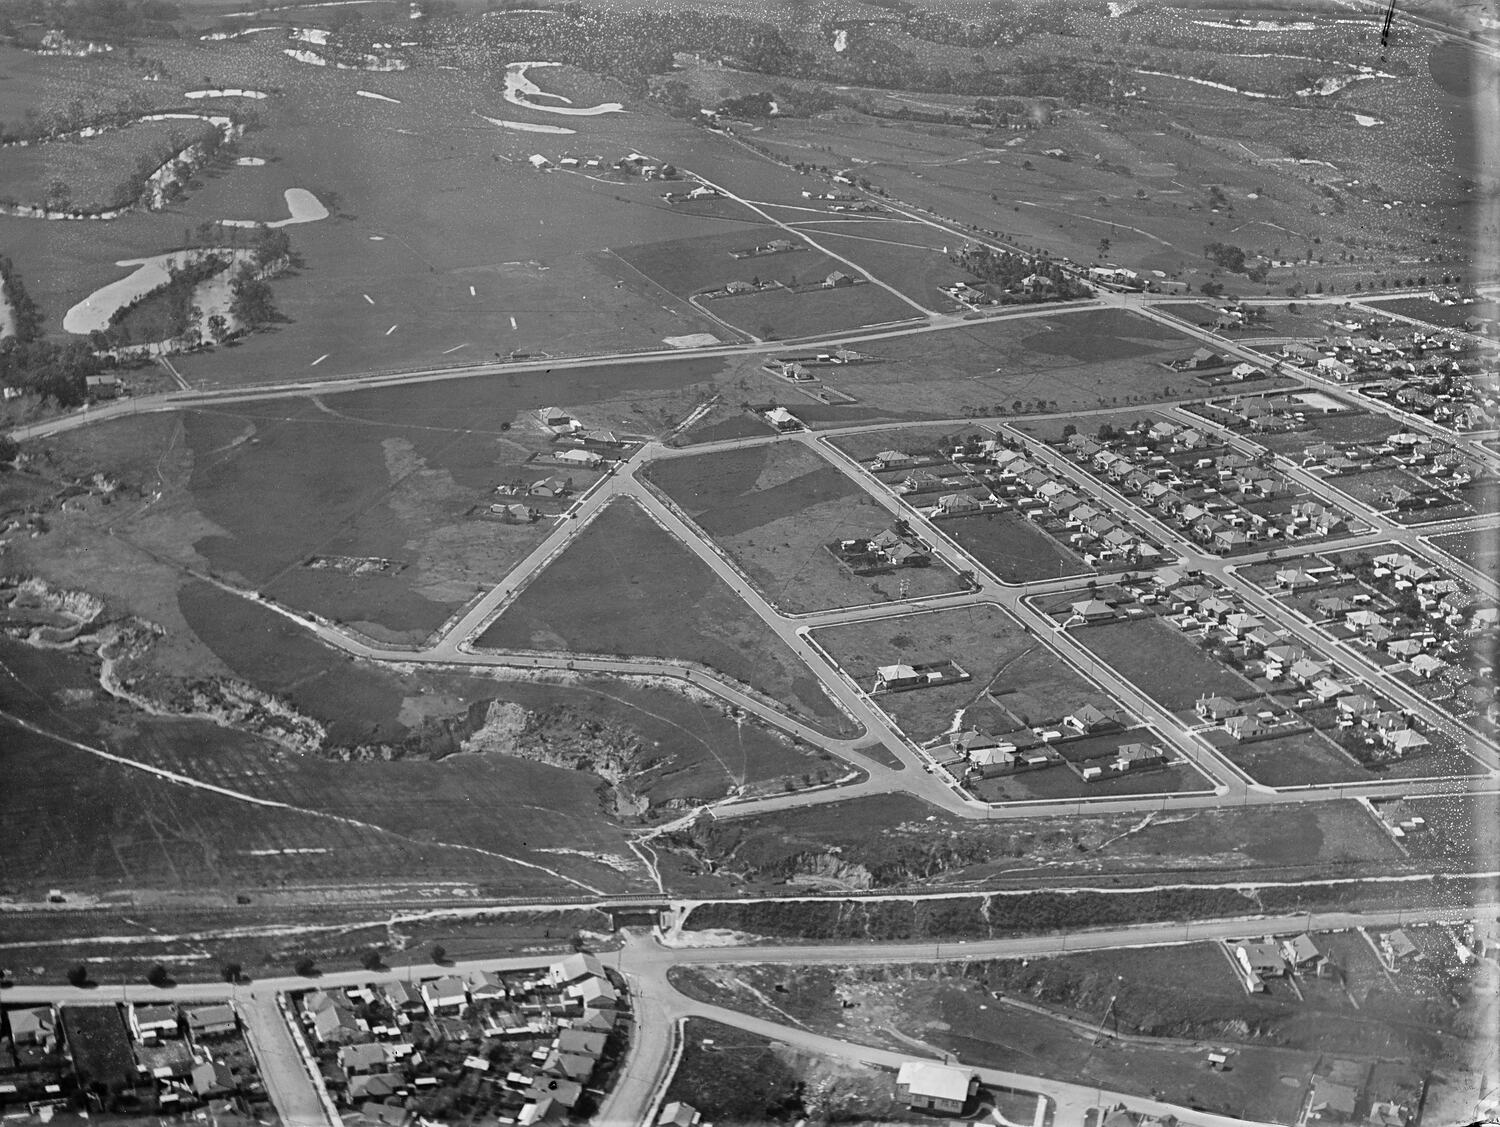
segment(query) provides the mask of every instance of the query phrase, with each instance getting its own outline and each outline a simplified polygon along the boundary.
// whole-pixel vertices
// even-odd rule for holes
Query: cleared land
[[[1064,816],[1021,822],[975,822],[942,814],[906,795],[885,795],[847,800],[837,805],[696,824],[664,839],[673,849],[663,857],[673,887],[711,886],[720,875],[734,875],[752,888],[871,889],[958,884],[998,879],[1052,883],[1060,873],[1108,875],[1122,882],[1164,872],[1290,874],[1307,869],[1345,874],[1387,869],[1403,860],[1400,849],[1362,808],[1352,801],[1308,804],[1293,807],[1204,810],[1185,814]]]
[[[896,599],[904,582],[910,598],[961,590],[957,577],[942,564],[859,577],[835,558],[827,546],[840,540],[870,538],[891,527],[891,515],[836,467],[802,444],[781,443],[688,458],[661,459],[652,463],[644,474],[732,557],[774,604],[795,613]]]
[[[1084,700],[1108,711],[1120,712],[1109,697],[1057,660],[1037,660],[1051,654],[1029,631],[1000,607],[988,604],[955,610],[912,614],[817,630],[813,637],[852,679],[869,691],[879,666],[955,660],[971,678],[942,686],[882,694],[874,699],[912,740],[928,741],[954,727],[956,715],[975,705],[1007,701],[1007,694],[1016,693],[1015,706],[1029,710],[996,727],[1013,729],[1023,723],[1040,724],[1057,720]],[[1021,663],[1019,671],[1012,673],[1013,663]]]
[[[1094,573],[1080,557],[1068,547],[1037,528],[1035,523],[1012,511],[1006,511],[940,521],[939,527],[1003,582],[1018,584],[1040,579]]]
[[[190,568],[341,622],[382,641],[418,642],[500,577],[548,532],[569,501],[525,496],[530,484],[547,477],[567,478],[580,491],[598,477],[592,470],[565,469],[551,460],[552,446],[531,413],[546,405],[560,405],[594,425],[616,428],[621,433],[667,425],[703,393],[697,381],[718,371],[717,362],[689,360],[551,375],[537,373],[496,380],[461,380],[324,397],[278,399],[219,410],[125,418],[49,440],[49,473],[59,481],[100,472],[117,481],[128,506],[73,502],[41,538],[27,541],[16,562],[102,595],[117,597],[164,626],[162,598],[143,606],[138,574],[123,573],[115,563],[122,552],[135,548],[137,569]],[[508,524],[482,516],[495,501],[522,501],[544,516],[534,524]],[[356,573],[312,563],[337,558],[377,563]],[[497,496],[497,486],[519,484],[521,496]]]
[[[687,1102],[712,1122],[741,1127],[791,1119],[804,1120],[810,1111],[807,1100],[813,1099],[816,1113],[833,1121],[896,1123],[917,1121],[917,1116],[895,1097],[892,1074],[884,1070],[802,1051],[737,1028],[698,1018],[688,1018],[683,1028],[683,1051],[663,1100]]]
[[[609,506],[560,557],[545,568],[477,641],[481,647],[650,656],[703,664],[755,689],[784,708],[822,728],[841,734],[852,727],[805,665],[704,565],[632,503],[618,502]]]
[[[1075,639],[1148,695],[1173,712],[1189,709],[1203,695],[1223,695],[1235,700],[1259,695],[1250,683],[1157,618],[1150,616],[1140,619],[1111,622],[1072,630]]]
[[[1433,537],[1430,541],[1434,547],[1453,556],[1486,574],[1494,574],[1500,566],[1500,532],[1486,531],[1459,533]]]

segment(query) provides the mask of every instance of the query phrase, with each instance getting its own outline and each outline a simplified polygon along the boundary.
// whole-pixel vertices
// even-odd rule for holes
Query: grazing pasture
[[[857,576],[828,552],[827,545],[840,540],[872,537],[892,527],[892,515],[832,464],[804,445],[783,442],[700,456],[657,460],[644,475],[714,539],[774,604],[795,613],[895,599],[904,581],[911,598],[960,590],[956,576],[941,564],[920,568],[906,568],[870,576]]]
[[[608,506],[560,556],[551,562],[476,641],[485,648],[650,656],[704,665],[751,688],[816,727],[842,734],[851,726],[812,673],[729,588],[632,502],[616,502]]]

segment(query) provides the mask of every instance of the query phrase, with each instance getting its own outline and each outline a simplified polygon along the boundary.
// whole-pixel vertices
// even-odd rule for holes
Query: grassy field
[[[1500,563],[1500,536],[1493,532],[1466,532],[1436,536],[1431,539],[1432,546],[1457,558],[1484,573],[1493,574]]]
[[[944,331],[871,342],[859,350],[882,362],[839,369],[835,386],[859,399],[862,406],[895,419],[950,418],[969,413],[999,415],[1051,411],[1093,410],[1202,396],[1205,389],[1187,376],[1161,368],[1159,361],[1189,354],[1196,342],[1161,325],[1118,310],[1083,310],[997,317]]]
[[[854,262],[926,309],[945,312],[959,309],[957,302],[939,291],[939,287],[976,280],[973,275],[951,263],[943,247],[954,247],[959,240],[954,236],[912,221],[897,219],[834,219],[819,221],[803,221],[799,218],[796,225],[825,247]]]
[[[1307,427],[1295,431],[1257,435],[1255,441],[1269,449],[1295,459],[1308,447],[1322,443],[1365,443],[1378,444],[1402,429],[1401,424],[1386,414],[1362,413],[1327,415],[1309,414]]]
[[[1402,297],[1370,300],[1364,303],[1375,310],[1392,313],[1424,321],[1432,325],[1448,328],[1461,327],[1466,321],[1476,318],[1494,318],[1497,314],[1496,303],[1482,301],[1467,305],[1463,304],[1446,305],[1424,297]]]
[[[215,131],[215,127],[203,121],[142,122],[89,139],[30,146],[7,150],[5,174],[0,179],[0,194],[22,204],[57,206],[87,212],[101,210],[135,200],[135,191],[120,195],[120,187],[143,157],[152,156],[163,162],[174,153]],[[55,182],[67,188],[66,200],[50,198],[51,187]]]
[[[567,551],[537,576],[499,619],[477,641],[483,647],[651,656],[700,663],[747,685],[816,726],[835,732],[848,731],[848,722],[811,673],[715,575],[632,503],[617,503],[608,507]]]
[[[1111,991],[1149,1003],[1159,977],[1170,976],[1172,994],[1155,998],[1158,1010],[1213,998],[1212,1014],[1227,1010],[1226,1026],[1248,1010],[1261,1015],[1240,989],[1222,952],[1205,945],[1031,961],[1027,965],[973,962],[963,967],[790,968],[765,966],[677,971],[673,981],[691,996],[764,1015],[766,1000],[817,1031],[907,1052],[910,1047],[890,1031],[957,1055],[967,1065],[1011,1068],[1023,1060],[1028,1074],[1089,1083],[1146,1096],[1165,1091],[1174,1101],[1223,1114],[1265,1122],[1285,1122],[1295,1117],[1318,1051],[1290,1051],[1261,1044],[1236,1044],[1233,1068],[1219,1073],[1204,1068],[1202,1043],[1142,1040],[1125,1042],[1097,1035],[1098,1015],[1108,1005]],[[1076,1025],[1065,1022],[1066,1010],[1055,1016],[1005,1004],[1008,995],[1036,1004],[1040,979],[1043,1000],[1088,991],[1076,1005]],[[1118,1015],[1120,1030],[1128,1029],[1126,1011]],[[1115,983],[1119,972],[1127,985]]]
[[[1094,573],[1074,551],[1037,528],[1035,524],[1012,510],[942,521],[938,526],[1004,583],[1020,584],[1039,579]]]
[[[494,500],[497,485],[554,476],[550,442],[529,413],[550,403],[565,407],[592,424],[629,432],[656,429],[704,393],[698,379],[718,372],[717,362],[689,359],[674,363],[491,380],[463,380],[321,398],[278,399],[221,410],[126,418],[48,441],[54,475],[106,473],[141,498],[127,508],[85,508],[24,548],[25,562],[98,593],[134,600],[140,593],[109,561],[126,546],[138,548],[147,568],[181,564],[263,592],[288,605],[337,619],[381,640],[419,642],[480,590],[494,583],[552,528],[551,519],[516,526],[474,517]],[[308,567],[315,556],[389,560],[388,566],[356,576],[335,568]],[[580,491],[597,477],[591,470],[564,471]],[[567,502],[534,501],[543,514],[557,515]]]
[[[807,1121],[810,1098],[822,1122],[863,1122],[900,1123],[917,1121],[917,1116],[896,1098],[892,1074],[884,1070],[802,1051],[731,1026],[693,1016],[683,1025],[683,1052],[662,1099],[687,1102],[713,1122],[738,1127],[787,1120]]]
[[[884,288],[873,284],[798,292],[782,289],[768,291],[711,303],[715,314],[763,340],[787,340],[819,336],[916,318],[922,315]],[[845,377],[856,368],[840,369],[836,386],[850,394],[861,395],[858,387]]]
[[[1408,834],[1403,843],[1406,851],[1414,857],[1445,860],[1459,866],[1476,869],[1490,865],[1500,847],[1500,801],[1493,795],[1449,795],[1435,798],[1403,799],[1399,801],[1401,819],[1420,815],[1426,822],[1425,830]]]
[[[842,472],[812,450],[799,444],[781,443],[688,458],[661,459],[651,463],[644,476],[661,489],[735,560],[773,604],[795,613],[895,599],[904,580],[912,598],[960,590],[956,576],[941,564],[870,577],[855,576],[825,549],[837,540],[871,537],[891,527],[891,515]]]
[[[1085,700],[1111,712],[1119,709],[1105,694],[1058,661],[1012,617],[996,605],[983,605],[955,610],[912,614],[817,630],[814,636],[846,673],[868,691],[879,666],[901,663],[920,663],[952,659],[971,675],[970,680],[939,687],[885,694],[875,699],[911,739],[923,742],[951,729],[957,712],[995,700],[1022,710],[1017,718],[1023,723],[1040,724],[1056,720]]]
[[[1359,781],[1373,778],[1372,773],[1356,762],[1315,730],[1277,738],[1238,744],[1228,737],[1212,740],[1228,758],[1258,782],[1272,787],[1282,787]]]
[[[34,890],[62,884],[75,889],[252,889],[341,882],[457,880],[520,890],[556,887],[556,878],[507,859],[547,850],[547,839],[609,857],[614,866],[585,858],[561,857],[559,867],[623,888],[633,883],[621,875],[632,867],[619,830],[585,809],[596,805],[588,778],[578,773],[490,757],[464,757],[446,762],[343,764],[319,759],[286,757],[260,739],[203,721],[149,717],[96,698],[87,666],[78,658],[4,643],[6,674],[0,681],[0,708],[84,745],[125,749],[140,760],[253,797],[284,803],[293,809],[267,807],[160,780],[2,721],[6,777],[5,819],[14,830],[3,870],[6,886]],[[563,802],[576,813],[546,812],[514,799],[529,790]],[[511,813],[499,821],[487,813],[501,807]],[[571,823],[560,837],[547,828]],[[95,811],[94,817],[76,817],[79,808]]]
[[[1151,697],[1173,712],[1192,708],[1195,701],[1203,695],[1224,695],[1236,700],[1257,695],[1249,682],[1183,637],[1179,631],[1153,617],[1143,619],[1112,622],[1073,630],[1075,639]]]
[[[1079,814],[1024,821],[970,821],[939,813],[906,795],[883,795],[848,800],[834,806],[783,811],[699,825],[667,839],[663,871],[674,888],[713,887],[708,871],[743,878],[748,889],[770,891],[787,885],[834,890],[855,888],[938,887],[993,880],[1054,882],[1063,873],[1143,881],[1158,873],[1291,874],[1309,871],[1349,874],[1401,865],[1403,854],[1363,808],[1351,801],[1268,808],[1225,808],[1177,814]]]

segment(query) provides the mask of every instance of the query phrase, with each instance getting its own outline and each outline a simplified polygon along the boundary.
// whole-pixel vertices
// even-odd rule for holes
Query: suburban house
[[[132,1032],[139,1041],[146,1042],[165,1037],[175,1037],[179,1031],[179,1016],[175,1006],[167,1005],[131,1005],[128,1012],[129,1024]]]
[[[1087,734],[1118,726],[1114,719],[1091,704],[1086,704],[1064,718],[1064,724],[1081,734]]]
[[[12,1010],[8,1013],[12,1042],[16,1045],[45,1045],[55,1037],[57,1026],[57,1015],[50,1005],[32,1008]]]
[[[912,1109],[958,1115],[978,1089],[977,1073],[969,1069],[927,1061],[909,1061],[901,1065],[897,1077],[897,1093]]]
[[[1239,714],[1242,710],[1238,703],[1228,698],[1220,696],[1206,696],[1198,699],[1195,705],[1195,710],[1200,718],[1217,723]]]
[[[784,432],[803,429],[803,424],[798,418],[785,408],[777,406],[768,409],[763,413],[767,422],[779,431]]]
[[[657,1127],[695,1127],[701,1119],[701,1113],[691,1105],[680,1101],[673,1101],[664,1105],[656,1121]]]
[[[1086,623],[1110,620],[1115,617],[1115,608],[1109,603],[1096,598],[1072,603],[1071,610],[1073,617],[1081,619]]]
[[[569,956],[549,967],[546,978],[548,984],[555,987],[565,987],[591,977],[603,977],[605,972],[602,963],[593,955],[586,952],[580,952]]]
[[[825,288],[841,288],[855,285],[855,278],[841,271],[835,271],[827,275],[821,284]]]
[[[1317,974],[1327,962],[1327,956],[1320,951],[1309,934],[1304,933],[1290,939],[1282,940],[1282,951],[1286,962],[1297,971],[1311,970]]]
[[[1288,970],[1287,962],[1274,942],[1251,942],[1247,941],[1236,944],[1232,949],[1232,954],[1245,976],[1247,987],[1253,990],[1264,989],[1262,979],[1285,976]]]
[[[592,469],[598,468],[604,462],[600,455],[592,451],[581,449],[568,449],[554,452],[553,459],[558,462],[571,466],[577,466],[581,468]]]
[[[467,987],[463,980],[455,976],[447,976],[434,980],[424,981],[420,987],[421,996],[429,1011],[435,1015],[443,1011],[460,1011],[468,1002]]]
[[[228,1004],[216,1004],[196,1007],[185,1012],[190,1034],[195,1041],[232,1035],[238,1032],[238,1024],[235,1012]]]

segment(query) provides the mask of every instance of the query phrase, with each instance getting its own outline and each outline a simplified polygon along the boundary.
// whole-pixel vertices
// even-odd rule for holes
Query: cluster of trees
[[[1269,268],[1267,263],[1247,265],[1245,252],[1240,246],[1215,241],[1204,245],[1204,255],[1213,261],[1221,268],[1234,273],[1246,274],[1250,281],[1260,283],[1265,280]]]
[[[74,340],[62,345],[43,339],[22,340],[7,336],[0,343],[0,386],[14,387],[39,395],[44,404],[50,401],[65,409],[82,405],[86,398],[86,377],[97,374],[116,365],[112,358],[98,356],[88,341]]]
[[[126,343],[131,336],[144,340],[169,340],[181,337],[194,327],[200,314],[192,299],[196,287],[226,269],[229,261],[223,254],[199,253],[182,265],[168,264],[168,281],[115,310],[110,317],[110,327],[117,330],[134,325],[123,335],[117,331],[109,343]]]
[[[117,39],[125,37],[177,37],[178,33],[174,23],[180,16],[178,6],[168,0],[16,0],[6,5],[0,17],[0,36],[15,35],[23,26],[40,24],[46,27],[59,29],[69,36],[87,39]]]
[[[985,246],[969,246],[950,256],[950,260],[985,282],[1010,290],[1016,289],[1026,277],[1035,274],[1048,278],[1054,287],[1048,294],[1064,299],[1086,296],[1086,290],[1065,273],[1060,265],[1046,258],[1038,258],[1010,251],[995,251]]]
[[[12,261],[6,256],[0,255],[0,292],[11,314],[15,339],[25,342],[33,341],[40,333],[43,316],[26,289],[23,282]]]

